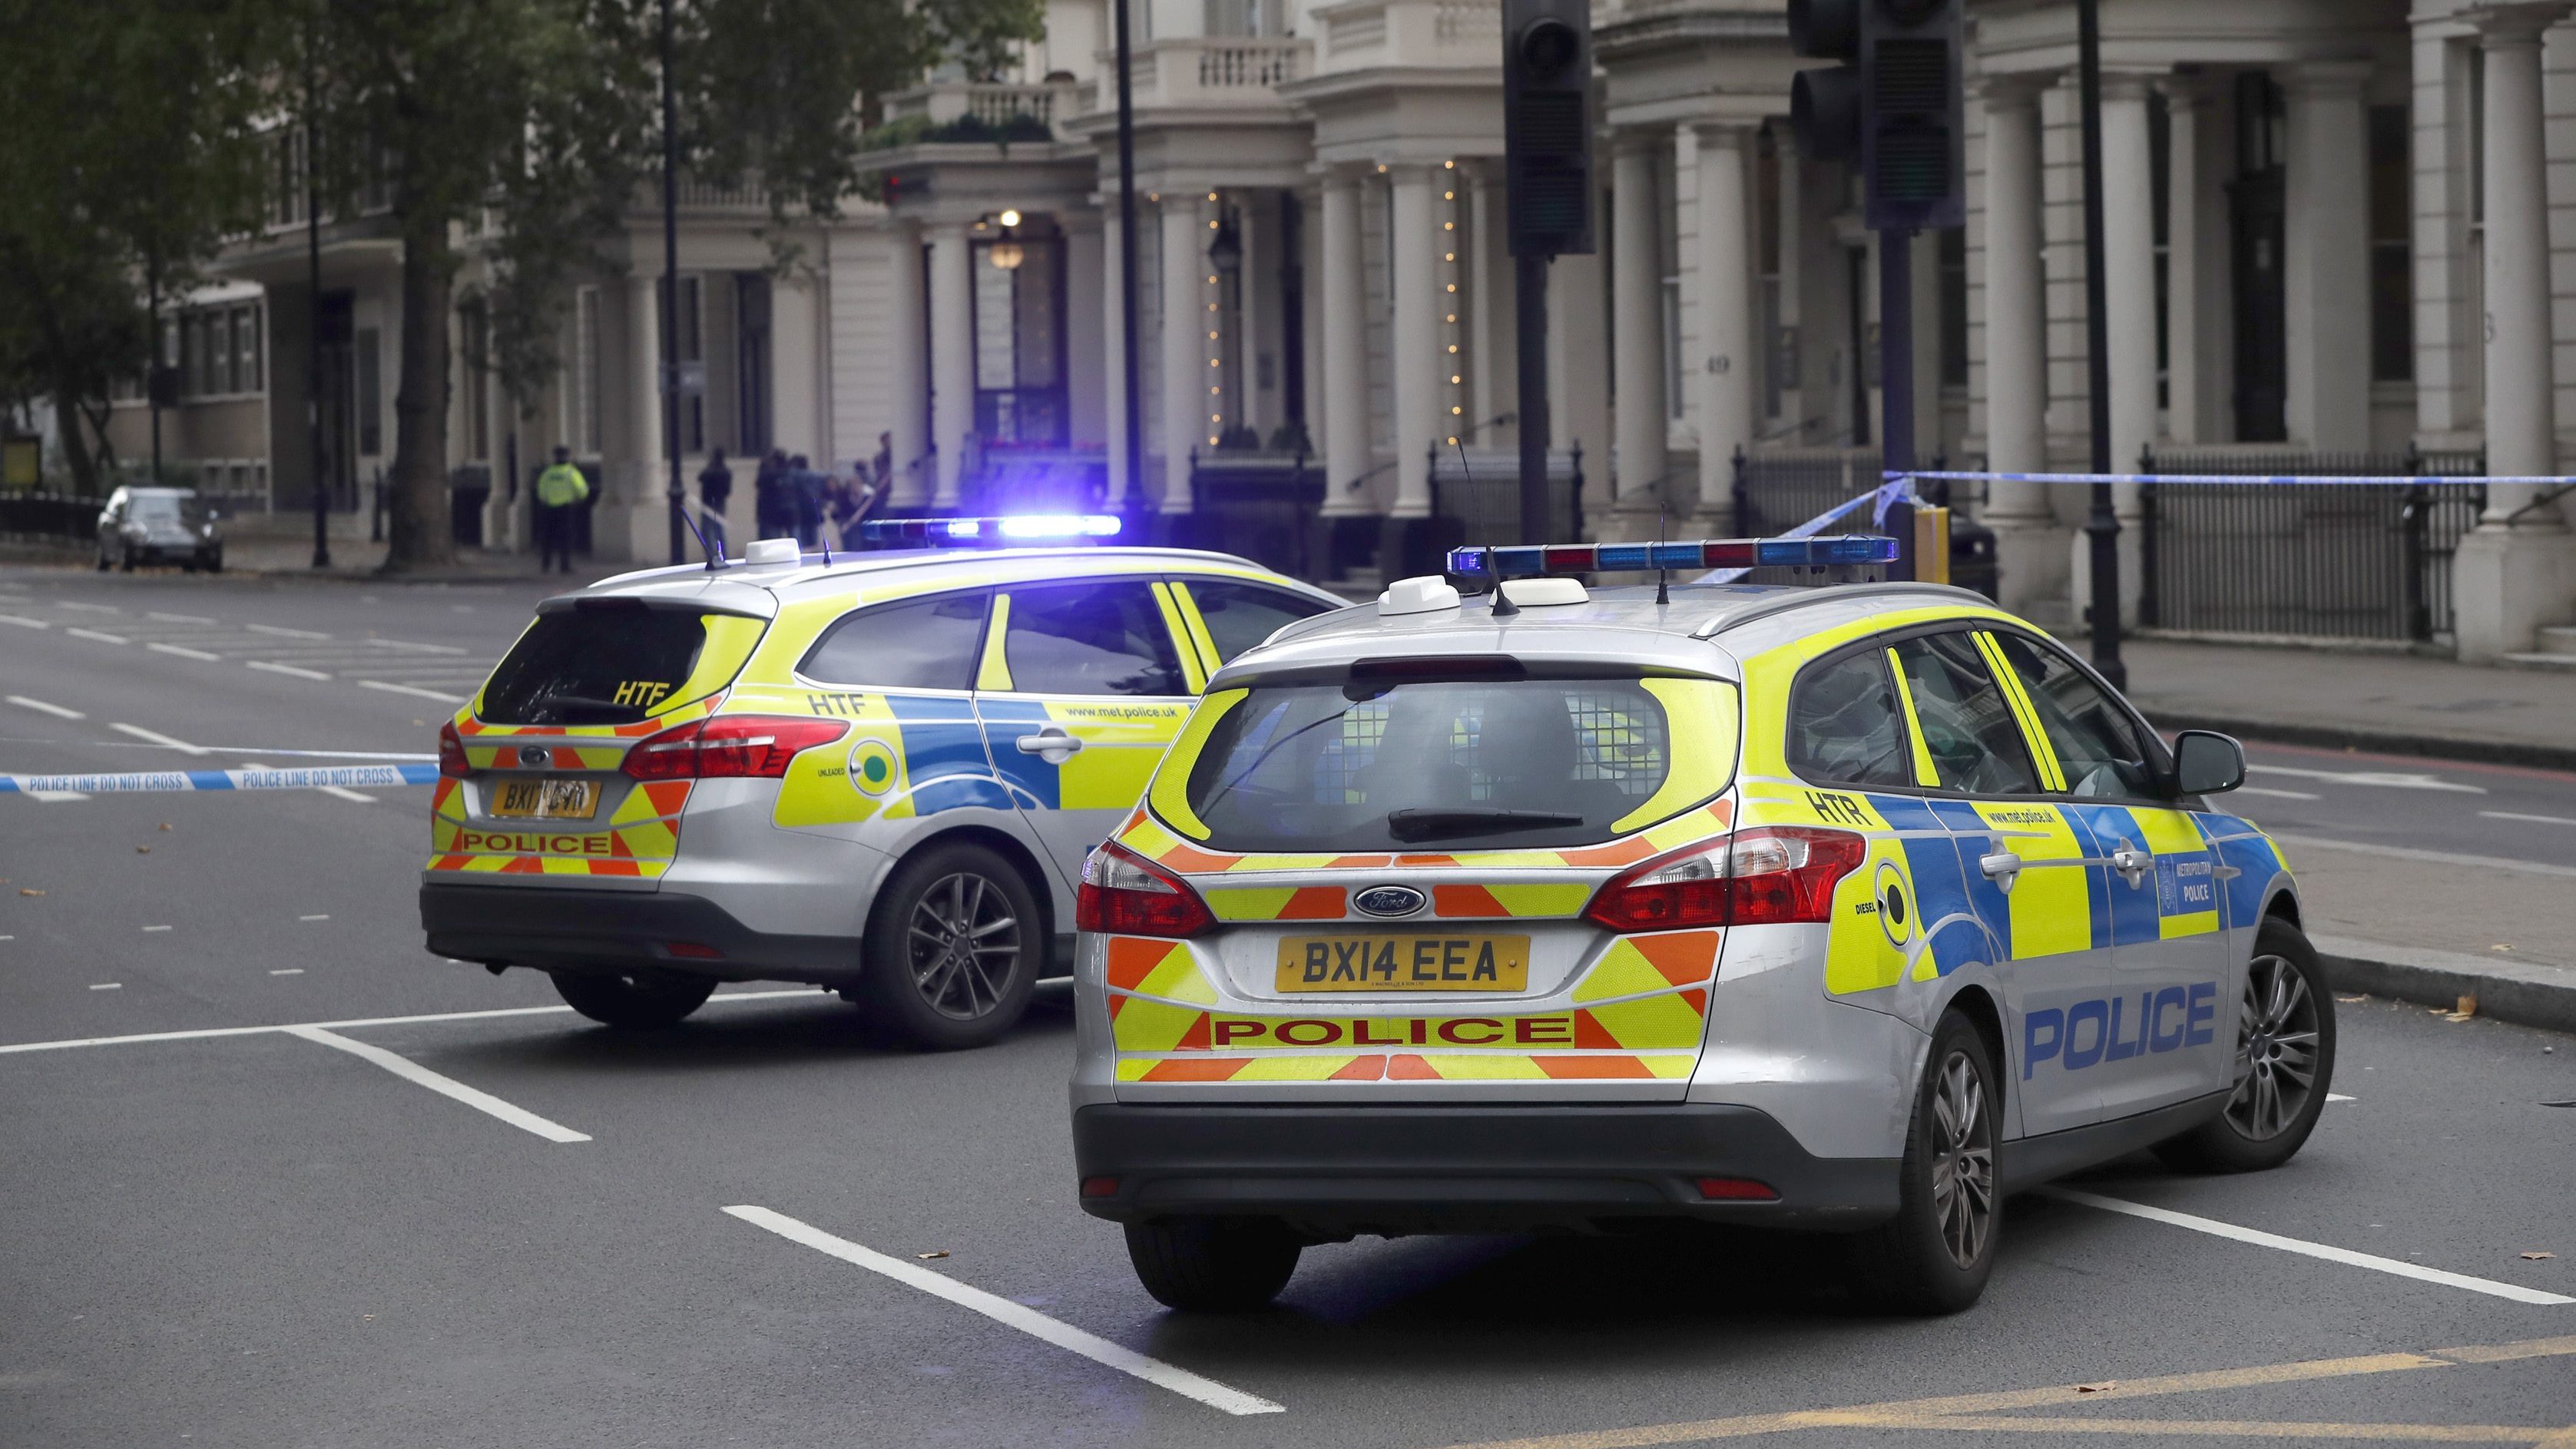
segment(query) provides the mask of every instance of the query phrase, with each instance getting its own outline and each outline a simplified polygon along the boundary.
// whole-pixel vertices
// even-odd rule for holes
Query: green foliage
[[[139,375],[149,358],[149,325],[139,282],[157,270],[166,293],[187,285],[224,237],[259,221],[266,154],[253,125],[266,102],[259,81],[275,33],[259,0],[128,0],[113,6],[86,0],[0,0],[0,33],[18,38],[0,82],[0,399],[54,398],[63,420],[66,460],[83,490],[97,489],[110,384]]]

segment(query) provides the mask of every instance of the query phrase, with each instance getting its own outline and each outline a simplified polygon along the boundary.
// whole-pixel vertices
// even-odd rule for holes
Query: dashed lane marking
[[[327,633],[254,623],[242,626],[251,632],[280,637],[306,639],[328,639],[334,636]]]
[[[2247,786],[2240,786],[2236,793],[2244,795],[2307,801],[2314,801],[2322,798],[2314,793]]]
[[[109,982],[107,983],[93,983],[87,988],[93,991],[112,991],[121,989],[122,982]]]
[[[286,1027],[287,1034],[334,1048],[367,1061],[402,1079],[419,1085],[547,1140],[560,1144],[592,1141],[591,1137],[434,1071],[386,1049],[339,1034],[320,1026]]]
[[[2038,1194],[2098,1209],[2188,1229],[2231,1240],[2534,1305],[2563,1305],[2576,1303],[2576,1298],[2293,1238],[2215,1220],[2061,1186],[2036,1188]]]
[[[358,684],[364,688],[422,698],[450,704],[462,703],[465,697],[394,683],[376,680],[357,680]]]
[[[1147,1356],[915,1263],[893,1258],[762,1206],[738,1205],[723,1207],[722,1212],[812,1249],[958,1305],[987,1318],[1137,1378],[1236,1416],[1285,1412],[1283,1406]]]
[[[205,625],[216,625],[219,621],[209,616],[155,611],[147,611],[146,617],[157,621]]]
[[[78,627],[67,627],[64,632],[68,635],[112,644],[123,645],[131,642],[126,636]]]
[[[1768,1413],[1455,1445],[1448,1449],[1641,1449],[1826,1429],[1949,1429],[1985,1432],[2280,1438],[2312,1441],[2331,1438],[2462,1443],[2508,1443],[2557,1449],[2576,1442],[2576,1430],[2555,1426],[2294,1423],[2242,1420],[2185,1422],[2162,1419],[2113,1420],[2067,1415],[2012,1417],[2012,1411],[2154,1397],[2270,1387],[2399,1372],[2576,1356],[2576,1336],[2414,1352],[2397,1352],[2080,1384],[1891,1401],[1843,1407]]]
[[[148,925],[140,928],[144,933],[161,933],[173,931],[173,926],[165,925]]]
[[[28,790],[21,792],[28,797],[41,803],[57,803],[86,800],[91,797],[87,792],[68,790]]]
[[[213,752],[207,748],[191,744],[143,727],[121,722],[112,722],[108,728],[152,744],[176,750],[194,756],[204,756]]]
[[[0,1055],[102,1047],[202,1040],[292,1032],[304,1028],[340,1030],[563,1014],[573,1011],[567,1004],[542,1006],[314,1022],[196,1029],[24,1043],[0,1044]],[[710,1005],[794,998],[813,999],[817,993],[812,987],[795,989],[715,994],[708,999]]]
[[[2479,815],[2484,818],[2522,822],[2576,826],[2576,818],[2548,815],[2501,811],[2478,811]]]
[[[2283,832],[2272,832],[2270,838],[2277,843],[2297,848],[2335,850],[2420,862],[2561,878],[2576,879],[2576,867],[2529,861],[2348,841]]]
[[[267,974],[274,976],[289,976],[305,974],[304,968],[278,968],[269,970]]]
[[[376,803],[377,797],[339,786],[320,786],[319,792],[353,803]]]
[[[315,922],[326,921],[330,919],[329,914],[305,914],[299,915],[298,920],[302,922]]]
[[[327,673],[269,661],[247,661],[247,667],[254,669],[310,680],[327,681],[335,677]]]
[[[222,656],[206,651],[164,642],[150,642],[146,647],[151,651],[204,662],[221,662]]]
[[[55,606],[70,611],[109,614],[120,614],[125,611],[117,606],[75,601],[57,601]]]
[[[2488,792],[2485,787],[2449,781],[2427,773],[2387,771],[2334,771],[2256,763],[2249,768],[2258,774],[2279,775],[2374,787],[2484,794]]]
[[[9,703],[31,710],[69,720],[81,720],[87,717],[82,712],[47,702],[20,695],[10,695],[5,697]]]
[[[47,621],[40,620],[12,614],[0,614],[0,623],[38,630],[50,629],[52,625]]]

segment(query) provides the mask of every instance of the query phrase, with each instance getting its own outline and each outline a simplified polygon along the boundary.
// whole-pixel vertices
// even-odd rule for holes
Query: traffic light
[[[1593,252],[1591,136],[1591,46],[1588,0],[1503,0],[1503,57],[1509,248],[1514,257]]]
[[[1857,162],[1865,179],[1865,225],[1873,230],[1908,231],[1964,226],[1964,104],[1961,70],[1963,0],[1787,0],[1791,46],[1801,56],[1845,62],[1832,68],[1800,70],[1793,82],[1792,120],[1801,150],[1811,158]]]

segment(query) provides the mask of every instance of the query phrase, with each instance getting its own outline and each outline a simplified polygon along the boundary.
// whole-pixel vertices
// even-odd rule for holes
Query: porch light
[[[1022,215],[1017,209],[1005,209],[1000,214],[998,218],[1000,225],[1005,228],[1017,228],[1023,221]]]
[[[1025,261],[1024,249],[1018,241],[1007,237],[994,243],[989,249],[992,266],[1005,271],[1016,271]]]

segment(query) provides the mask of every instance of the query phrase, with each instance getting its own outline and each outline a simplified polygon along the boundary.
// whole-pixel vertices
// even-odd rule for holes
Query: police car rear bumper
[[[837,986],[855,979],[860,968],[857,942],[837,937],[783,935],[756,931],[708,898],[680,893],[424,884],[418,894],[427,950],[445,958],[550,970],[630,970],[643,964],[724,981],[790,980]]]
[[[1370,1233],[1515,1230],[1536,1227],[1604,1228],[1640,1219],[1671,1218],[1826,1229],[1863,1227],[1892,1215],[1898,1204],[1898,1160],[1814,1157],[1768,1114],[1750,1107],[1706,1104],[1618,1106],[1170,1106],[1121,1103],[1083,1106],[1074,1111],[1073,1132],[1082,1207],[1096,1216],[1122,1222],[1205,1215],[1275,1217],[1323,1239]],[[1778,1194],[1772,1201],[1713,1200],[1699,1189],[1704,1178],[1758,1181]]]

